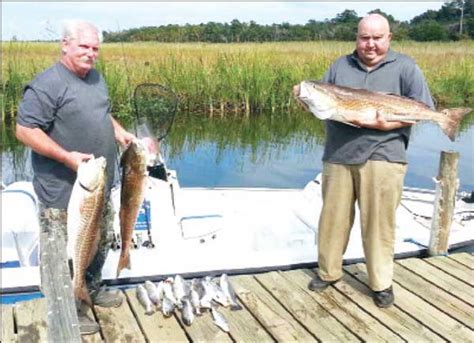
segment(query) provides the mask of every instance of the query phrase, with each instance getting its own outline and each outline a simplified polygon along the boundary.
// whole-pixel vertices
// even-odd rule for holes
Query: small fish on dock
[[[187,294],[186,286],[184,280],[180,275],[176,275],[174,279],[173,286],[173,293],[176,300],[177,307],[180,309],[182,308],[182,300]]]
[[[233,311],[242,310],[242,306],[237,302],[237,298],[234,290],[229,280],[227,275],[225,273],[223,274],[222,274],[219,280],[220,287],[227,298],[230,305],[230,309]]]
[[[144,288],[146,289],[149,299],[150,297],[151,302],[159,308],[161,305],[162,294],[160,294],[160,291],[158,287],[152,282],[148,280],[144,282]],[[161,286],[161,290],[162,292],[162,288]]]
[[[193,307],[189,298],[185,296],[182,300],[182,305],[183,303],[182,310],[181,308],[182,319],[185,325],[190,326],[193,322],[194,318],[194,314]]]
[[[197,279],[193,279],[191,282],[190,295],[190,300],[195,312],[196,316],[202,316],[200,299],[201,298],[200,293],[203,295],[204,294],[204,290],[200,284],[199,283]]]
[[[137,286],[136,293],[138,299],[140,303],[145,309],[145,314],[150,315],[154,312],[152,302],[149,297],[147,291],[144,286],[140,284],[140,285]]]
[[[170,317],[172,314],[176,306],[176,304],[171,300],[167,297],[165,296],[162,301],[161,311],[165,317]]]
[[[214,305],[212,306],[211,307],[211,311],[214,322],[219,328],[225,332],[230,332],[229,326],[227,321],[223,314],[222,314],[218,311]]]
[[[209,277],[205,277],[205,279],[209,284],[212,288],[213,296],[213,300],[225,307],[229,306],[230,302],[218,283],[213,282],[211,278]]]
[[[199,281],[200,288],[201,288],[203,293],[200,296],[200,307],[210,309],[214,298],[214,289],[211,284],[209,279],[204,278]]]
[[[173,278],[169,277],[163,282],[163,299],[167,299],[169,300],[176,306],[178,302],[176,298],[175,297],[173,290],[173,282],[174,284]]]

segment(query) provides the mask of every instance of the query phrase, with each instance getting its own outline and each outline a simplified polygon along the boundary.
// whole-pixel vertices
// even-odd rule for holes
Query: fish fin
[[[454,141],[457,132],[460,124],[464,116],[473,110],[470,108],[454,108],[450,109],[446,109],[442,111],[448,118],[439,124],[444,133],[449,137],[451,141]]]
[[[131,269],[130,253],[126,255],[122,255],[120,256],[117,271],[117,276],[118,278],[120,273],[124,268]]]
[[[125,166],[126,165],[125,158],[125,152],[123,152],[120,158],[120,162],[119,165],[121,168]]]
[[[85,284],[78,288],[75,288],[74,290],[74,294],[76,299],[79,299],[83,301],[92,308],[93,306],[92,300],[89,293],[86,285]]]
[[[128,175],[132,172],[132,168],[129,167],[131,166],[125,165],[123,166],[122,167],[122,174],[124,175]]]
[[[234,304],[236,305],[231,305],[230,310],[233,311],[238,311],[243,309],[241,305],[239,304]]]
[[[361,128],[361,126],[357,125],[354,124],[349,122],[344,121],[340,121],[343,123],[350,126],[358,128]]]

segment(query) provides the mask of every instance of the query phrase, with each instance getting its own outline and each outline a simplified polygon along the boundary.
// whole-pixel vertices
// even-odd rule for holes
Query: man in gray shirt
[[[323,206],[319,222],[318,239],[318,256],[319,270],[308,286],[310,290],[320,291],[339,280],[343,276],[342,267],[343,255],[348,244],[350,231],[354,220],[356,200],[359,205],[364,252],[366,259],[369,285],[373,292],[374,301],[378,307],[389,307],[395,302],[392,288],[393,268],[393,257],[396,222],[396,210],[400,201],[407,164],[406,153],[410,136],[410,122],[388,122],[378,114],[376,120],[369,122],[352,122],[352,126],[330,120],[326,122],[326,140],[323,158],[322,188],[323,196]],[[359,21],[355,51],[351,54],[340,58],[334,62],[324,76],[322,81],[338,85],[396,94],[416,99],[434,107],[428,87],[420,70],[413,60],[407,56],[390,50],[391,35],[388,20],[379,14],[372,14]]]
[[[66,21],[63,29],[61,45],[62,55],[60,61],[39,75],[26,86],[17,117],[16,136],[19,140],[32,149],[32,164],[34,173],[33,186],[40,202],[39,214],[40,226],[40,247],[51,234],[58,239],[67,239],[67,208],[79,164],[91,158],[102,156],[106,157],[108,182],[106,188],[106,200],[102,222],[102,233],[98,250],[86,273],[86,281],[94,304],[100,306],[119,306],[123,300],[119,293],[106,291],[100,288],[102,270],[110,244],[108,244],[113,231],[113,211],[110,199],[110,191],[114,180],[116,161],[116,141],[125,146],[133,139],[134,135],[128,132],[109,115],[110,106],[107,87],[103,79],[93,67],[98,56],[100,44],[100,31],[92,24],[81,21]],[[99,330],[98,325],[79,310],[79,317],[81,333],[93,333]]]

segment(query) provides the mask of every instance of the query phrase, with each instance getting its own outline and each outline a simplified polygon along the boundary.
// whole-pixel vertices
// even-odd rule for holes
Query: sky
[[[354,1],[340,2],[333,1],[323,2],[300,2],[288,1],[272,2],[268,1],[248,2],[233,1],[229,2],[218,1],[210,2],[61,2],[34,2],[2,1],[2,40],[9,40],[15,37],[20,40],[53,40],[59,37],[62,19],[83,19],[93,22],[105,31],[115,31],[146,26],[155,26],[171,24],[193,24],[206,23],[211,21],[225,23],[237,18],[240,22],[248,22],[252,20],[260,24],[269,24],[287,22],[291,24],[305,24],[311,19],[321,21],[334,18],[338,14],[347,9],[356,11],[359,16],[364,16],[369,11],[377,8],[393,16],[398,21],[407,21],[420,14],[430,9],[437,10],[443,5],[443,1],[406,1],[394,2],[376,1],[358,2]]]

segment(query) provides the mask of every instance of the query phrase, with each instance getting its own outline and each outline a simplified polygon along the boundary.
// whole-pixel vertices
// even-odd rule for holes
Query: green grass
[[[108,85],[114,115],[121,119],[128,119],[132,112],[131,94],[136,85],[145,82],[157,82],[170,88],[180,97],[180,110],[214,116],[248,116],[260,113],[291,112],[298,107],[291,94],[292,86],[304,79],[321,77],[331,62],[341,55],[349,53],[354,49],[354,44],[345,42],[306,42],[302,43],[228,44],[214,44],[196,43],[184,44],[144,43],[104,44],[101,50],[101,57],[97,67],[103,75]],[[408,54],[414,58],[424,73],[439,107],[474,105],[474,44],[470,41],[444,43],[432,43],[394,42],[394,49]],[[16,43],[2,43],[3,54],[2,63],[2,120],[14,117],[25,85],[39,72],[53,64],[59,57],[59,43]]]

